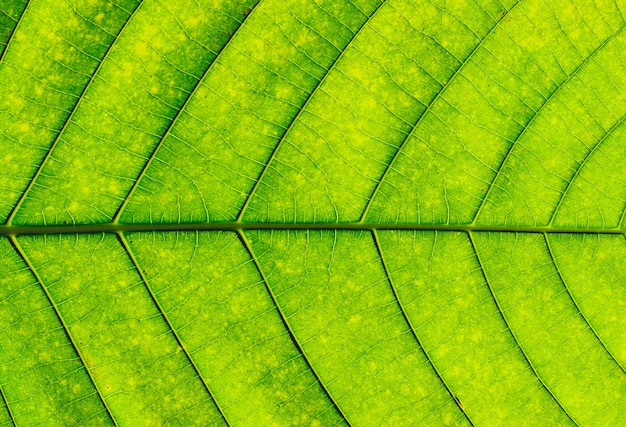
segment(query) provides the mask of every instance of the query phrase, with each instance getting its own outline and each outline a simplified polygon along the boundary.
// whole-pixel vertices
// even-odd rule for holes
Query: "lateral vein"
[[[49,302],[62,326],[65,333],[86,372],[103,406],[114,426],[119,426],[113,416],[111,411],[88,366],[83,355],[75,341],[68,327],[51,295],[38,272],[19,244],[15,236],[10,236],[9,239],[11,244],[27,266],[44,292]]]
[[[505,19],[523,0],[520,0],[508,10],[506,14],[501,17],[489,31],[471,51],[446,82],[442,86],[429,103],[405,137],[401,142],[387,165],[368,200],[360,219],[362,223],[366,218],[373,201],[386,177],[392,168],[400,153],[403,149],[407,142],[421,123],[423,118],[428,114],[435,103],[443,95],[450,84],[457,77],[468,62],[472,59],[474,55]]]
[[[3,50],[0,54],[0,63],[2,62],[7,52],[13,41],[15,35],[26,13],[31,2],[31,0],[28,0],[25,6],[8,38],[5,46]]]
[[[552,262],[557,272],[559,278],[565,289],[568,296],[574,305],[579,314],[595,337],[599,342],[610,357],[617,365],[622,372],[626,373],[623,367],[603,341],[582,310],[571,292],[570,288],[565,280],[557,263],[550,244],[548,236],[544,233],[544,239]]]
[[[262,0],[259,0],[253,7],[253,8],[242,20],[237,28],[226,42],[221,48],[217,54],[199,78],[172,120],[163,135],[162,135],[146,161],[133,185],[125,197],[122,203],[114,215],[112,221],[113,223],[117,223],[129,201],[139,185],[160,148],[187,106],[197,91],[205,77],[212,69],[223,53],[251,15],[255,11]]]
[[[3,389],[4,388],[0,387],[0,397],[4,403],[8,413],[13,426],[17,427],[17,424],[14,417]]]
[[[335,67],[340,61],[344,54],[353,43],[361,32],[374,17],[383,6],[387,0],[383,0],[353,35],[352,37],[332,63],[307,97],[303,104],[295,115],[274,147],[270,155],[254,185],[244,202],[236,218],[236,221],[241,221],[252,199],[275,157],[280,147],[295,124],[299,119],[301,115],[308,105],[311,100]]]
[[[153,303],[166,323],[177,343],[179,345],[196,374],[202,383],[205,390],[215,405],[226,425],[230,427],[231,424],[226,417],[214,394],[192,358],[190,353],[175,329],[159,302],[149,283],[147,278],[143,271],[140,267],[138,261],[134,255],[122,232],[116,233],[119,242],[128,256],[134,267],[141,279]]]
[[[260,275],[262,280],[269,295],[293,344],[301,355],[304,361],[320,386],[338,413],[349,427],[352,427],[352,425],[339,406],[311,363],[309,359],[294,333],[281,307],[278,303],[277,299],[264,273],[256,256],[253,251],[251,246],[244,234],[240,229],[238,232],[238,236],[242,244],[246,250]]]
[[[143,0],[140,0],[120,29],[112,42],[107,49],[79,96],[70,113],[63,123],[63,124],[46,153],[44,157],[41,161],[35,173],[11,211],[6,222],[7,224],[11,224],[25,199],[37,180],[59,142],[67,127],[84,98],[86,93],[90,87],[102,66],[106,60],[122,34],[143,3]]]
[[[475,254],[479,267],[491,296],[504,323],[507,329],[526,362],[535,376],[542,386],[572,423],[577,426],[579,425],[573,418],[545,383],[533,364],[510,325],[506,317],[494,290],[488,278],[482,261],[476,246],[472,233],[468,231],[467,233],[470,244]]]
[[[599,52],[622,32],[626,27],[625,23],[615,32],[607,38],[590,53],[583,60],[549,95],[536,111],[533,114],[531,118],[516,137],[508,149],[499,166],[474,216],[472,223],[476,223],[479,218],[480,214],[488,199],[495,185],[496,181],[502,173],[504,167],[518,143],[523,137],[533,124],[545,107],[549,105],[552,99],[559,93],[561,89],[565,87],[569,81],[593,59],[595,55]]]
[[[461,403],[457,397],[452,391],[433,361],[419,337],[400,299],[396,288],[394,284],[389,271],[383,254],[382,249],[376,230],[372,230],[372,237],[382,264],[385,274],[394,297],[403,317],[419,347],[425,356],[427,360],[437,377],[444,387],[449,395],[468,422],[473,426],[475,425],[464,409]]]

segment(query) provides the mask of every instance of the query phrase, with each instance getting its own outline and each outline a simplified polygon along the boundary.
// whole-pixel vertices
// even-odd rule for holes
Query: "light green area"
[[[551,223],[556,226],[597,227],[617,227],[621,219],[626,195],[622,179],[625,173],[626,151],[622,143],[624,132],[623,122],[626,117],[626,74],[615,72],[616,62],[626,41],[626,33],[622,27],[588,56],[576,71],[553,93],[552,97],[536,115],[533,122],[519,138],[493,184],[493,189],[481,212],[478,222],[486,224],[502,223],[501,218],[506,218],[505,224],[526,225],[543,225]]]
[[[235,219],[274,148],[309,97],[360,28],[364,26],[381,0],[290,0],[262,2],[226,48],[215,67],[208,73],[197,93],[173,128],[171,134],[164,142],[122,217],[122,222],[165,222],[222,221]]]
[[[324,231],[298,232],[281,231],[250,234],[253,249],[287,319],[301,343],[304,351],[347,418],[357,425],[468,425],[462,413],[436,376],[405,322],[397,305],[369,233]]]
[[[429,232],[421,233],[389,231],[380,233],[383,254],[400,301],[423,344],[433,361],[445,374],[446,379],[477,425],[564,425],[571,424],[530,369],[492,299],[466,233],[449,233]]]
[[[32,178],[50,146],[66,120],[99,63],[136,6],[138,0],[120,0],[116,2],[105,0],[81,1],[55,0],[32,1],[21,20],[18,31],[13,35],[10,48],[0,62],[0,154],[3,166],[0,172],[0,218],[6,219]],[[46,220],[54,222],[59,211]]]
[[[228,2],[220,9],[212,8],[212,1],[187,0],[172,2],[144,1],[118,34],[104,62],[92,76],[90,83],[77,104],[71,106],[72,113],[60,135],[55,136],[54,156],[46,161],[39,176],[14,223],[46,223],[105,222],[111,219],[119,206],[119,201],[131,188],[143,165],[188,97],[192,96],[194,87],[243,18],[243,14],[254,1]],[[89,188],[99,188],[96,196]],[[101,150],[103,145],[108,147],[106,151]]]
[[[626,423],[626,381],[624,373],[602,347],[598,339],[575,307],[559,276],[542,235],[484,234],[475,235],[477,250],[482,259],[486,278],[490,285],[510,328],[546,386],[574,419],[584,425],[620,425]]]
[[[489,198],[478,218],[479,223],[544,225],[574,171],[576,164],[585,154],[585,141],[572,141],[570,149],[560,131],[579,118],[579,111],[570,109],[560,100],[575,86],[584,86],[577,74],[586,72],[599,81],[587,89],[592,93],[597,84],[609,92],[613,84],[620,90],[615,73],[609,76],[595,74],[584,65],[600,61],[601,45],[611,39],[616,40],[617,49],[621,48],[616,35],[625,24],[614,2],[606,1],[600,8],[595,2],[524,0],[510,13],[473,54],[425,116],[399,155],[373,202],[368,221],[444,223],[472,223],[488,192]],[[548,140],[535,128],[543,123],[556,141]],[[610,125],[611,116],[595,130],[597,138]],[[612,96],[596,94],[595,105]],[[596,108],[590,104],[575,107],[582,110]],[[577,157],[571,159],[570,151],[577,151]],[[562,123],[560,129],[551,120]],[[542,147],[530,147],[534,142]],[[623,77],[621,64],[619,76]]]
[[[186,346],[187,350],[219,402],[228,420],[233,424],[255,426],[316,425],[334,425],[340,422],[340,418],[299,352],[285,332],[285,327],[257,269],[235,233],[160,233],[155,235],[131,234],[128,239],[160,304]]]
[[[356,221],[361,217],[364,208],[386,166],[388,160],[411,131],[422,114],[460,65],[461,61],[497,23],[504,6],[498,2],[473,3],[459,2],[448,9],[427,1],[412,2],[389,0],[365,26],[320,87],[280,143],[279,150],[252,199],[245,219],[252,221],[304,221],[313,218],[319,222]],[[429,22],[439,22],[437,26],[425,24]]]
[[[0,369],[0,385],[18,425],[51,424],[77,425],[80,421],[90,425],[106,425],[109,419],[83,364],[73,347],[54,309],[41,286],[6,238],[1,238],[0,243],[1,262],[0,267]]]
[[[223,425],[222,419],[213,402],[175,339],[158,309],[153,303],[145,286],[124,250],[119,245],[114,236],[92,235],[78,238],[56,237],[23,237],[18,240],[32,264],[40,266],[38,272],[69,331],[74,345],[78,348],[114,418],[119,423],[131,425]]]
[[[577,303],[580,311],[586,315],[595,332],[600,334],[605,345],[622,368],[626,367],[626,304],[626,287],[623,280],[626,275],[626,240],[624,236],[558,235],[549,238],[556,264],[572,297]]]
[[[626,426],[626,234],[621,231],[626,225],[626,78],[624,0],[610,0],[46,0],[3,0],[0,5],[0,402],[0,425],[148,425],[313,426],[497,425]]]

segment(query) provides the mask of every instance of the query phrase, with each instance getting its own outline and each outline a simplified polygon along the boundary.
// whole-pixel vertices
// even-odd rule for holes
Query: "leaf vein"
[[[1,64],[7,52],[11,45],[19,26],[22,21],[31,2],[31,0],[28,0],[24,8],[10,34],[5,44],[4,43],[4,48],[0,54],[0,62]]]
[[[82,224],[40,225],[0,225],[0,236],[35,235],[64,234],[94,234],[128,232],[166,232],[189,231],[220,231],[261,230],[355,230],[362,231],[385,230],[471,232],[528,233],[606,235],[626,235],[626,230],[619,228],[593,228],[522,226],[489,226],[465,224],[431,224],[407,223],[403,224],[393,223],[362,223],[358,222],[338,223],[305,222],[293,223],[265,222],[240,222],[193,223],[134,223],[122,224],[104,223]]]
[[[226,417],[214,394],[198,368],[187,348],[173,326],[166,313],[159,302],[149,283],[148,279],[139,265],[138,261],[133,253],[122,232],[118,232],[117,237],[120,244],[128,256],[149,294],[150,298],[173,335],[178,345],[182,350],[196,374],[202,383],[205,390],[215,405],[226,425],[230,427],[231,424]]]
[[[402,303],[392,279],[385,260],[380,242],[376,230],[372,230],[372,237],[388,282],[395,300],[404,320],[408,326],[421,351],[423,352],[429,364],[449,395],[463,415],[472,426],[475,425],[467,413],[464,409],[456,395],[452,391],[433,361],[422,342],[417,334],[416,330],[409,318]]]
[[[590,322],[589,320],[580,307],[567,284],[557,263],[550,244],[548,236],[544,233],[543,235],[550,258],[557,272],[559,279],[563,285],[569,298],[572,302],[583,320],[596,338],[610,357],[617,365],[622,372],[626,373],[623,367],[606,345]]]
[[[241,221],[252,199],[275,157],[280,147],[294,125],[298,120],[317,91],[322,85],[328,76],[361,32],[374,17],[381,8],[385,5],[387,0],[382,1],[353,35],[352,37],[332,63],[310,93],[296,114],[292,119],[273,149],[259,176],[244,202],[236,218],[237,223]]]
[[[556,217],[557,213],[563,202],[574,181],[579,175],[584,166],[588,160],[593,154],[600,145],[626,120],[626,113],[607,131],[604,134],[599,140],[585,156],[583,160],[579,164],[574,173],[570,179],[565,189],[562,193],[558,201],[554,210],[551,215],[548,226],[551,226]]]
[[[47,162],[51,157],[53,151],[59,142],[65,130],[73,117],[85,95],[112,49],[116,44],[122,34],[143,3],[143,0],[140,0],[118,32],[114,39],[107,49],[78,98],[70,113],[64,122],[37,169],[34,175],[9,214],[6,224],[10,225],[37,179],[40,175]]]
[[[242,231],[238,229],[237,234],[242,244],[249,255],[262,280],[265,287],[291,340],[318,383],[340,416],[349,427],[353,426],[352,425],[337,403],[311,363],[303,348],[296,337],[281,307],[278,303],[276,296],[271,288],[263,270],[246,237]]]
[[[38,283],[45,294],[47,299],[54,311],[74,351],[77,355],[91,382],[107,414],[114,426],[118,425],[88,366],[83,355],[70,332],[69,328],[62,316],[58,307],[54,301],[48,289],[45,285],[41,277],[34,266],[21,247],[14,236],[10,236],[9,239],[12,246],[22,259]]]
[[[6,408],[13,426],[17,427],[17,424],[14,417],[3,389],[4,388],[0,387],[0,396],[5,405]]]
[[[471,51],[465,59],[456,69],[452,75],[439,90],[428,104],[426,108],[419,117],[411,129],[400,143],[394,154],[384,170],[373,191],[366,205],[359,221],[363,223],[372,205],[373,201],[386,177],[392,168],[400,153],[423,119],[431,110],[432,107],[450,85],[461,72],[465,65],[471,60],[474,55],[481,47],[484,43],[494,32],[498,28],[500,23],[503,22],[505,17],[520,4],[524,0],[520,0],[508,11],[506,15],[502,16],[489,31]]]
[[[201,75],[172,120],[164,133],[161,137],[144,164],[138,176],[133,185],[123,200],[120,206],[114,215],[112,220],[113,224],[118,222],[125,208],[136,190],[139,186],[141,181],[155,157],[158,151],[180,117],[188,104],[201,85],[205,77],[212,69],[214,64],[216,64],[222,54],[230,44],[247,20],[253,13],[262,0],[260,0],[254,5],[252,10],[242,20],[237,28],[226,42],[221,48],[215,57]]]
[[[565,80],[560,83],[549,95],[542,103],[540,107],[534,112],[531,118],[512,142],[498,168],[476,212],[472,224],[476,222],[491,192],[495,186],[495,182],[502,173],[503,169],[515,147],[543,110],[550,102],[569,81],[594,58],[594,56],[604,48],[612,40],[620,34],[626,27],[626,23],[605,40],[598,46],[567,76]]]
[[[476,257],[477,262],[483,277],[488,288],[491,296],[504,323],[507,329],[526,362],[535,376],[547,392],[567,417],[573,424],[577,426],[579,425],[571,416],[565,408],[560,402],[540,376],[510,325],[506,317],[494,290],[487,276],[483,263],[481,259],[471,232],[468,231],[467,233],[470,244]]]

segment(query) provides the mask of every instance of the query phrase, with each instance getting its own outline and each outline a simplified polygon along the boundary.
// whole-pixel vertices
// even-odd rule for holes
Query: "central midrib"
[[[626,235],[626,229],[614,228],[588,228],[541,226],[499,226],[460,224],[455,225],[451,224],[383,223],[348,222],[341,223],[299,222],[301,223],[251,222],[232,221],[232,222],[198,223],[133,224],[113,223],[91,224],[39,225],[0,225],[0,236],[59,234],[82,234],[136,232],[167,232],[212,231],[297,230],[322,230],[337,231],[342,230],[365,231],[382,230],[419,231],[482,232],[528,233],[597,234],[617,234]]]

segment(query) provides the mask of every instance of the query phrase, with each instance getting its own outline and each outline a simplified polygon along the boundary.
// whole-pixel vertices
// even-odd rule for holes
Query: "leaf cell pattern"
[[[5,0],[0,9],[0,425],[213,425],[218,426],[545,425],[616,426],[626,424],[626,224],[626,126],[625,4],[620,0],[224,0]]]

